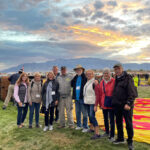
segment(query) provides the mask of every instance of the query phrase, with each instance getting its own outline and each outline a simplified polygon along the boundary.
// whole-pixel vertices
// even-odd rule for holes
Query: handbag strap
[[[105,87],[104,82],[103,80],[103,86],[104,94],[106,95]]]

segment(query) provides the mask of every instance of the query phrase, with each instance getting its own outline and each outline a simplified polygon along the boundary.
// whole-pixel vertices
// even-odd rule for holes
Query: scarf
[[[47,110],[49,106],[52,102],[53,101],[52,94],[52,82],[51,80],[48,84],[46,91],[46,110]]]

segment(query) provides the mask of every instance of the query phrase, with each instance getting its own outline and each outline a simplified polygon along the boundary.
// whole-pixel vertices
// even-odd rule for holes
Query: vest
[[[84,103],[87,104],[95,104],[96,99],[95,92],[93,88],[94,80],[94,78],[88,81],[87,82],[84,87]]]
[[[24,84],[20,84],[19,87],[19,91],[18,92],[19,98],[22,103],[24,103],[25,98],[26,94],[26,90],[27,90],[25,85]]]

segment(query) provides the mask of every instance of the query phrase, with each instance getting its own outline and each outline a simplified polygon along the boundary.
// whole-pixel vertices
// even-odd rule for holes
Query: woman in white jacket
[[[99,133],[99,128],[98,123],[96,119],[95,114],[94,107],[96,99],[95,90],[95,85],[94,72],[91,70],[87,70],[86,73],[87,80],[88,80],[84,87],[84,102],[86,105],[86,107],[89,118],[91,125],[90,129],[92,129],[91,127],[95,128],[94,129],[95,135],[90,138],[93,139],[99,139],[101,137]]]

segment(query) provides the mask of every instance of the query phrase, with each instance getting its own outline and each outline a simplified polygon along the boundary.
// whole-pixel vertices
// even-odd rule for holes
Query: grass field
[[[12,106],[11,102],[6,110],[2,110],[1,108],[3,103],[0,100],[0,150],[118,150],[128,150],[127,145],[117,145],[117,146],[112,144],[106,139],[101,139],[94,141],[90,140],[90,137],[93,135],[89,133],[81,133],[81,131],[76,131],[73,129],[66,128],[64,129],[59,129],[57,128],[57,124],[54,125],[54,129],[53,131],[43,132],[41,128],[38,129],[34,127],[33,129],[29,129],[28,126],[28,116],[25,122],[26,127],[21,129],[18,129],[16,125],[16,121],[17,111],[16,107]],[[139,87],[141,88],[138,88],[140,97],[150,97],[150,88],[144,87]],[[150,150],[150,145],[143,143],[134,142],[135,146],[135,150]],[[41,115],[40,119],[40,123],[43,127],[44,123],[44,119]],[[100,131],[101,134],[104,131]]]

